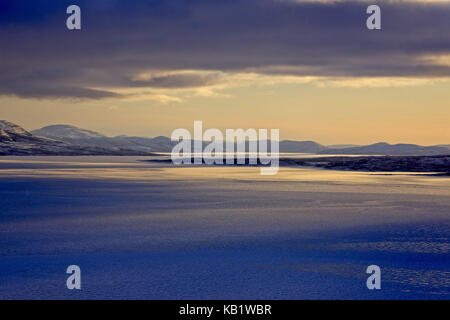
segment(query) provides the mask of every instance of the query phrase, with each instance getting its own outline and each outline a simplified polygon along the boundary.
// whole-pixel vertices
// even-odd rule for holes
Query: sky
[[[0,4],[0,118],[16,123],[30,130],[53,124],[69,124],[111,135],[168,136],[177,128],[193,129],[193,120],[203,120],[203,128],[255,128],[280,129],[280,139],[312,140],[325,144],[353,143],[364,144],[386,141],[391,143],[450,144],[450,1],[430,0],[329,1],[325,0],[169,0],[164,1],[98,0],[81,1],[3,0]],[[81,9],[81,30],[69,31],[66,27],[66,7],[76,3]],[[381,7],[381,30],[368,30],[366,26],[366,9],[372,3]]]

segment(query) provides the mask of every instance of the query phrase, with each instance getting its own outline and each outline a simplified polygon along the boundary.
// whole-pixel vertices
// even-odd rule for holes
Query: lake
[[[169,164],[142,162],[152,157],[1,157],[0,162],[0,299],[394,299],[450,299],[450,178],[406,173],[392,174],[281,167],[277,175],[261,176],[257,167],[173,167]],[[66,267],[74,264],[80,266],[82,274],[82,290],[67,290],[66,285]],[[381,290],[368,290],[366,286],[366,267],[374,264],[381,267]]]

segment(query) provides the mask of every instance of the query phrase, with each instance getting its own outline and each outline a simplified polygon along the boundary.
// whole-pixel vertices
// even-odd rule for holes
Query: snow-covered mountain
[[[42,139],[35,137],[30,133],[21,127],[17,125],[10,122],[4,120],[0,120],[0,144],[7,144],[22,143],[27,144],[38,143],[40,142],[44,143],[50,141],[47,139]]]
[[[67,125],[53,125],[29,132],[17,125],[4,120],[0,120],[0,155],[13,154],[88,155],[148,155],[155,152],[171,152],[174,143],[169,138],[162,136],[152,138],[125,136],[108,137],[100,133]],[[280,153],[304,153],[348,155],[397,155],[401,156],[422,155],[450,155],[450,150],[447,145],[435,146],[422,146],[411,144],[398,144],[378,143],[366,146],[337,145],[332,148],[324,146],[313,141],[304,141],[282,140],[280,144]],[[249,150],[247,141],[245,150]]]
[[[83,146],[60,140],[56,135],[45,137],[36,136],[17,125],[4,120],[0,120],[0,155],[148,155],[148,152],[127,149],[125,148],[110,148],[91,146]],[[88,132],[85,134],[94,135]]]
[[[100,138],[104,138],[105,136],[99,133],[92,131],[78,128],[74,126],[68,125],[50,125],[52,126],[47,126],[37,130],[33,130],[32,133],[33,135],[51,138],[61,139],[65,138],[70,139],[79,139]]]
[[[114,150],[133,150],[139,152],[170,152],[172,148],[172,144],[169,138],[164,137],[148,138],[121,136],[113,137],[109,137],[93,131],[79,128],[69,125],[52,125],[36,130],[31,131],[34,135],[47,138],[51,138],[60,140],[72,145],[83,147],[104,148]]]
[[[28,132],[21,127],[5,120],[0,120],[0,136],[9,136],[13,135],[24,136],[31,136],[31,133]]]

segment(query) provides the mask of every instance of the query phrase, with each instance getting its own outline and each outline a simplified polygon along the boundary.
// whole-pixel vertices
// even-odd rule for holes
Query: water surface
[[[4,299],[25,298],[37,299],[52,298],[213,299],[378,299],[403,298],[448,299],[450,292],[449,238],[450,234],[450,178],[425,175],[364,173],[282,167],[276,176],[261,176],[256,167],[177,167],[140,161],[149,157],[2,157],[0,161],[0,235],[0,297]],[[82,291],[67,291],[65,268],[71,264],[78,264],[82,270]],[[382,268],[382,290],[372,292],[366,288],[366,267],[373,263]]]

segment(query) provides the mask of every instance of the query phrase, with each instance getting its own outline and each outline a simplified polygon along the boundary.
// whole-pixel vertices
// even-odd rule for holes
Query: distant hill
[[[279,146],[280,150],[280,152],[285,153],[317,153],[326,149],[324,146],[312,141],[300,141],[284,140],[282,141],[281,141]]]
[[[162,136],[151,138],[121,135],[114,137],[109,137],[97,132],[68,125],[53,125],[29,132],[17,125],[4,120],[0,120],[0,155],[134,155],[147,155],[158,152],[163,153],[170,153],[176,142],[171,142],[170,138]],[[349,155],[382,155],[417,156],[450,155],[450,145],[430,146],[422,146],[411,144],[397,144],[393,145],[383,142],[365,146],[358,146],[345,144],[329,146],[322,145],[313,141],[304,141],[284,140],[279,143],[279,149],[281,153],[299,153]],[[248,150],[248,142],[245,142],[245,150]],[[270,140],[267,148],[270,152]],[[202,146],[206,146],[209,142],[204,142]]]
[[[171,152],[172,148],[176,143],[171,142],[170,138],[162,136],[160,136],[153,138],[140,137],[130,136],[119,136],[112,139],[119,141],[126,142],[135,147],[132,148],[142,148],[143,150],[147,150],[153,152],[161,152],[166,153]]]
[[[327,145],[326,148],[329,149],[341,149],[355,147],[360,147],[360,145],[348,144],[336,144],[334,145]]]
[[[31,131],[34,135],[47,138],[51,138],[60,140],[72,145],[91,148],[102,148],[116,151],[121,150],[130,150],[142,153],[159,152],[170,152],[172,149],[172,144],[169,138],[163,137],[150,138],[138,137],[130,137],[125,135],[114,137],[108,137],[97,132],[79,128],[69,125],[52,125],[36,130]]]
[[[64,138],[69,139],[77,139],[100,138],[104,138],[105,136],[99,133],[92,131],[78,128],[74,126],[68,125],[50,125],[52,126],[47,126],[40,129],[31,131],[31,133],[37,136],[60,139]]]
[[[319,152],[319,154],[331,154],[366,155],[446,155],[450,154],[450,150],[448,148],[436,146],[421,146],[413,144],[397,144],[393,145],[386,143],[382,142],[366,146],[353,147],[347,148],[334,149],[328,148],[324,150]]]
[[[136,150],[146,152],[157,152],[170,153],[175,143],[171,142],[170,138],[162,136],[151,138],[131,136],[122,135],[114,137],[108,137],[96,132],[67,125],[54,125],[31,131],[34,135],[42,137],[57,139],[75,145],[89,147],[97,147],[113,149],[124,148],[132,150]],[[313,141],[297,141],[285,140],[280,142],[280,152],[291,153],[316,153],[325,149],[325,147]],[[248,150],[248,142],[245,149]],[[209,144],[206,141],[204,145]],[[270,141],[269,146],[270,151]]]

